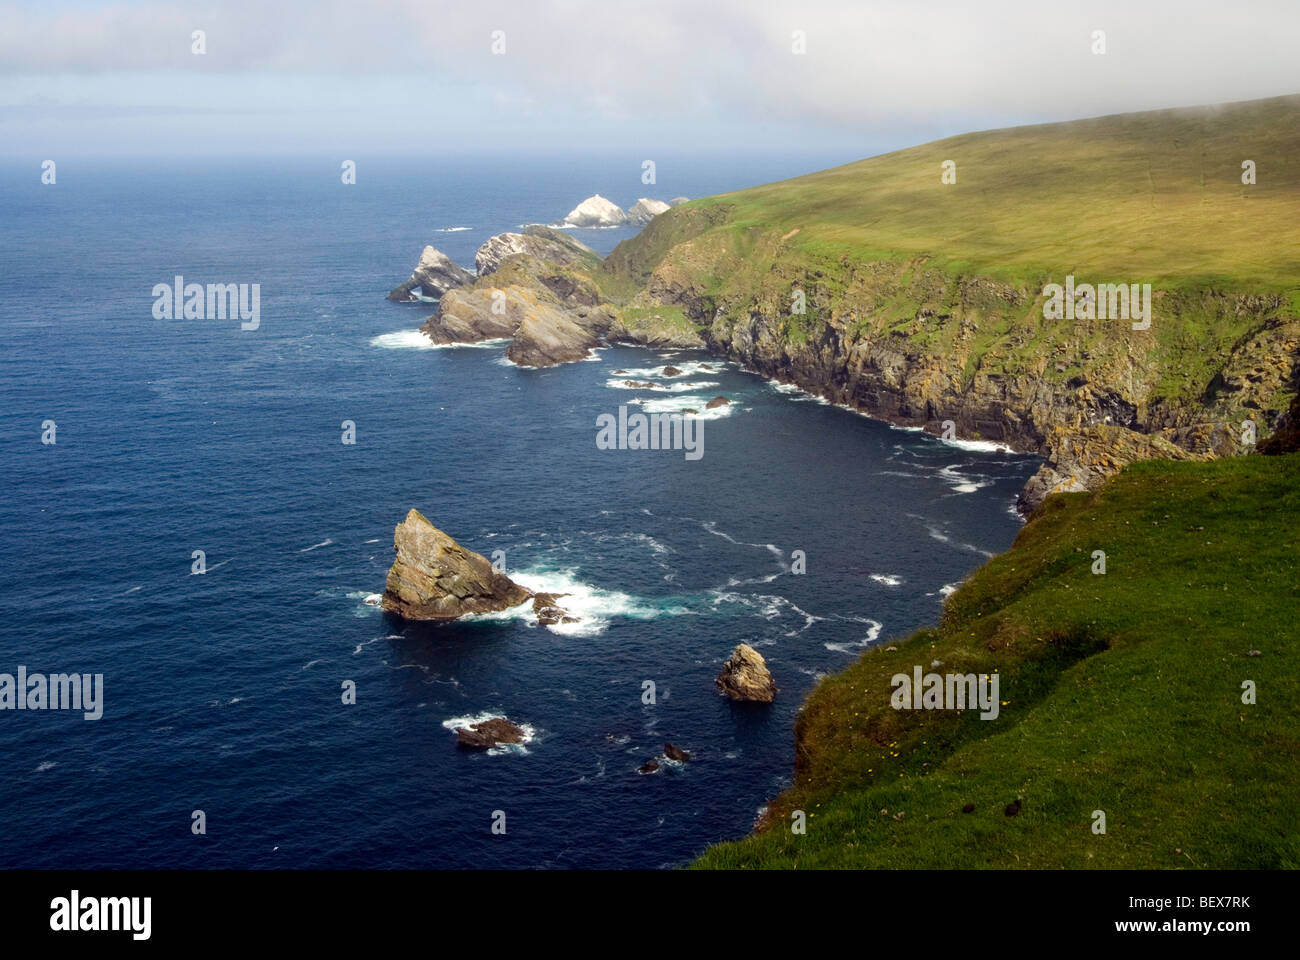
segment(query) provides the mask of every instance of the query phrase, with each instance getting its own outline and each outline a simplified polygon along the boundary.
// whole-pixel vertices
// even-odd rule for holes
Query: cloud
[[[142,106],[173,102],[168,89],[193,90],[205,107],[258,109],[265,89],[286,112],[320,106],[310,78],[333,97],[372,103],[391,118],[417,104],[453,123],[473,124],[472,114],[439,106],[457,97],[496,119],[554,118],[557,138],[629,135],[637,130],[688,137],[710,125],[788,140],[792,135],[853,136],[884,130],[965,130],[990,125],[1260,97],[1300,91],[1293,39],[1300,34],[1300,5],[1290,0],[1258,0],[1230,5],[1202,0],[1104,1],[1044,4],[1035,0],[992,2],[753,0],[658,0],[652,3],[569,0],[477,3],[418,0],[233,0],[223,3],[0,4],[0,68],[19,88],[65,91],[66,102],[84,103],[101,89]],[[190,35],[195,28],[207,31],[207,54],[192,55]],[[1105,31],[1106,54],[1092,53],[1095,30]],[[791,51],[796,29],[806,35],[806,54]],[[505,54],[492,53],[493,31],[504,32]],[[443,127],[443,137],[470,137],[472,130]],[[396,78],[408,93],[392,95]],[[170,72],[176,85],[158,82]]]

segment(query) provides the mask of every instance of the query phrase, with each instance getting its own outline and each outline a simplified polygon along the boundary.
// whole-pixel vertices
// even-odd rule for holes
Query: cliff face
[[[1279,294],[1218,293],[1212,289],[1153,291],[1151,328],[1135,330],[1130,319],[1048,319],[1044,314],[1046,274],[1019,283],[932,267],[928,258],[878,260],[816,257],[789,244],[798,231],[726,230],[726,208],[676,224],[676,236],[655,236],[674,230],[673,218],[687,211],[670,211],[608,258],[607,267],[642,285],[635,302],[676,308],[698,325],[707,346],[757,372],[890,422],[962,440],[992,441],[1048,459],[1020,500],[1027,513],[1051,490],[1090,489],[1134,460],[1162,457],[1197,459],[1249,452],[1249,429],[1262,438],[1275,423],[1294,384],[1300,352],[1300,323],[1289,299]]]

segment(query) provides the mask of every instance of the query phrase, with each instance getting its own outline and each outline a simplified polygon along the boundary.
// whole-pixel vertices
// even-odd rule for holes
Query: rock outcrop
[[[464,748],[486,750],[497,746],[522,743],[528,738],[523,728],[503,717],[494,717],[486,720],[463,727],[456,728],[458,745]]]
[[[730,401],[725,396],[716,396],[708,401],[705,406],[706,409],[713,409],[730,405]]]
[[[425,321],[419,330],[437,344],[470,343],[511,337],[522,321],[529,307],[537,302],[536,294],[524,288],[507,287],[503,289],[477,285],[450,291],[442,297],[437,313]]]
[[[643,225],[650,222],[657,215],[669,209],[671,205],[661,201],[645,198],[639,198],[633,206],[628,208],[626,212],[626,222],[635,225]]]
[[[573,616],[566,610],[559,605],[558,601],[569,594],[538,593],[534,596],[533,605],[534,613],[540,625],[549,625],[573,623],[579,622],[579,618]]]
[[[470,614],[492,612],[519,605],[531,599],[532,593],[495,570],[486,558],[461,546],[452,538],[434,526],[413,508],[395,530],[394,545],[397,556],[389,571],[381,603],[383,609],[410,620],[447,620]]]
[[[569,311],[558,305],[540,303],[526,313],[505,353],[508,358],[519,366],[544,367],[586,359],[592,349],[600,345],[602,333],[608,330],[611,315],[598,308],[579,308]]]
[[[530,256],[550,264],[560,266],[577,265],[593,268],[599,265],[600,257],[594,250],[560,231],[539,225],[530,225],[521,232],[497,234],[486,241],[476,252],[475,261],[478,277],[484,277],[496,271],[507,258],[521,254]]]
[[[737,645],[732,655],[725,663],[715,682],[722,692],[733,701],[773,702],[777,689],[763,657],[749,645],[742,643]]]
[[[432,246],[426,246],[410,278],[389,293],[387,299],[402,302],[418,301],[417,289],[425,298],[438,299],[449,290],[473,282],[474,276],[471,272],[461,267],[440,251]]]
[[[627,214],[615,203],[597,194],[583,201],[564,218],[563,223],[579,227],[604,227],[621,226],[627,222]]]
[[[1213,458],[1214,452],[1193,452],[1160,435],[1144,434],[1113,425],[1098,425],[1080,429],[1056,428],[1048,438],[1049,456],[1036,474],[1028,481],[1018,497],[1017,506],[1025,515],[1031,512],[1051,493],[1074,492],[1094,489],[1129,464],[1139,460],[1158,458],[1178,460],[1204,460]]]

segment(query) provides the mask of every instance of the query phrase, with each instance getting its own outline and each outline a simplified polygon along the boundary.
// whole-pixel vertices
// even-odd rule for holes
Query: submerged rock
[[[729,405],[730,401],[725,396],[717,396],[706,403],[706,409],[712,409]]]
[[[519,726],[503,717],[494,717],[466,727],[456,728],[458,746],[473,749],[489,749],[496,746],[521,743],[527,739],[525,731]]]
[[[473,282],[474,275],[457,264],[433,246],[426,246],[410,278],[404,283],[390,292],[387,299],[400,302],[414,302],[420,299],[414,291],[418,288],[425,298],[439,298],[449,290]]]
[[[651,759],[646,761],[637,771],[641,774],[650,774],[658,771],[660,766],[657,759]]]
[[[677,377],[682,375],[684,372],[677,367],[670,365],[664,367],[661,373],[665,377]]]
[[[493,612],[522,604],[533,597],[532,593],[493,568],[486,558],[461,546],[452,538],[434,526],[413,508],[395,530],[394,545],[397,556],[389,571],[381,603],[381,608],[410,620],[438,620],[453,619],[467,614]]]
[[[715,682],[725,695],[734,700],[762,702],[773,702],[777,689],[763,657],[749,645],[743,643],[737,645],[730,659],[725,662],[721,672]]]
[[[557,601],[568,594],[539,593],[534,596],[533,609],[539,623],[543,625],[551,625],[559,623],[574,623],[579,622],[579,618],[570,615],[568,611],[559,606]]]
[[[686,751],[670,743],[665,743],[664,751],[664,755],[667,759],[679,762],[686,762],[691,759],[691,755]]]

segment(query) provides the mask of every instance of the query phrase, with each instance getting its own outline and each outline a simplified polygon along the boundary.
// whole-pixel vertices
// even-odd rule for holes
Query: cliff
[[[1050,489],[1091,488],[1132,460],[1173,454],[1210,457],[1249,451],[1249,432],[1263,438],[1276,424],[1297,384],[1300,343],[1300,170],[1287,159],[1300,153],[1300,96],[1196,110],[1160,111],[959,136],[812,175],[670,208],[612,252],[601,269],[634,309],[679,310],[708,346],[756,371],[888,421],[966,439],[997,441],[1050,461],[1021,501],[1027,511]],[[1150,285],[1150,320],[1114,315],[1122,303],[1081,296],[1084,284]],[[1081,298],[1054,317],[1045,290],[1078,280]],[[1268,179],[1242,183],[1246,153]],[[954,163],[955,183],[942,183],[945,161]]]
[[[985,564],[947,600],[940,625],[873,648],[813,689],[796,718],[794,771],[788,789],[770,802],[753,835],[706,850],[698,865],[706,868],[909,869],[1293,869],[1300,861],[1294,793],[1300,692],[1291,670],[1300,642],[1294,621],[1296,514],[1300,509],[1300,455],[1230,457],[1212,462],[1148,461],[1132,465],[1098,490],[1051,496],[1027,523],[1010,550]],[[893,705],[899,678],[917,671],[998,679],[987,720],[978,709],[910,709]]]

